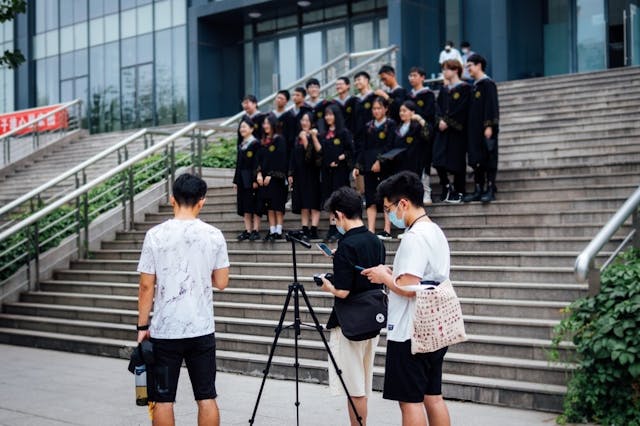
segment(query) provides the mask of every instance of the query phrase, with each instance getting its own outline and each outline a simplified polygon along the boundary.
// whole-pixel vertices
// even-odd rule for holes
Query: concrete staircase
[[[437,204],[428,208],[429,215],[443,228],[452,249],[451,276],[462,303],[470,341],[451,347],[445,361],[444,392],[446,397],[515,407],[559,411],[569,368],[547,362],[554,327],[562,316],[561,309],[586,292],[586,286],[574,282],[572,267],[576,255],[640,183],[640,116],[640,69],[632,69],[504,83],[500,85],[502,121],[500,140],[499,200],[490,204],[447,205]],[[67,269],[57,271],[53,279],[41,282],[40,291],[23,294],[19,302],[5,304],[0,319],[0,342],[123,357],[135,338],[137,281],[136,267],[145,230],[171,217],[171,208],[165,205],[136,225],[136,231],[120,232],[114,241],[105,241],[90,259],[72,262]],[[235,242],[235,237],[241,230],[241,219],[235,215],[235,198],[229,178],[208,176],[213,184],[202,217],[224,231],[232,264],[230,289],[214,294],[220,369],[261,375],[288,285],[292,279],[289,243]],[[310,275],[330,270],[330,262],[316,250],[298,249],[299,274],[321,323],[327,320],[333,299],[316,290]],[[326,382],[326,355],[315,330],[303,330],[300,343],[301,375],[305,381]],[[272,370],[273,377],[293,378],[293,335],[287,329],[280,340]],[[383,335],[376,360],[375,388],[382,388],[385,339]],[[606,258],[629,230],[627,224],[607,246],[602,256]],[[286,214],[285,229],[298,229],[298,216]],[[385,242],[391,262],[399,242]],[[303,321],[311,322],[308,313],[303,308]],[[562,351],[573,349],[567,341]],[[434,183],[434,195],[441,188]]]

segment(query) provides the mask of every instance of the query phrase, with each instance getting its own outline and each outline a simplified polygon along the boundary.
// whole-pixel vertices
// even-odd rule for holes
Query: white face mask
[[[468,49],[463,49],[462,51],[465,55],[469,53],[471,51]]]

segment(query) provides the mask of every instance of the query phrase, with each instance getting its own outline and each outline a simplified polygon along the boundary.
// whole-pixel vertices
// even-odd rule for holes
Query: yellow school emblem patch
[[[270,152],[274,152],[276,150],[276,146],[275,145],[271,145],[271,147],[270,145],[268,149],[269,151]]]
[[[365,102],[364,104],[364,108],[366,109],[370,109],[371,107],[371,103],[369,102]]]
[[[386,133],[384,131],[380,131],[382,132],[379,132],[378,137],[380,139],[385,139],[386,137]]]
[[[333,140],[333,144],[336,146],[338,146],[342,143],[341,142],[339,138],[337,138]]]
[[[411,144],[413,141],[414,140],[412,136],[408,136],[406,139],[406,143],[409,144]]]
[[[353,107],[349,106],[346,108],[346,111],[349,115],[352,111],[352,108]]]
[[[258,123],[255,123],[253,127],[255,128],[253,129],[258,129],[259,126]]]
[[[481,93],[480,91],[476,91],[475,94],[475,98],[478,99],[481,97]]]
[[[453,95],[453,99],[456,100],[458,100],[460,97],[460,93],[456,92]]]
[[[317,118],[321,118],[323,117],[323,113],[321,112],[317,112]]]
[[[419,107],[423,107],[424,106],[424,102],[423,100],[419,100],[418,99],[417,104]]]
[[[249,151],[246,153],[246,157],[248,158],[252,158],[253,156],[253,151]]]

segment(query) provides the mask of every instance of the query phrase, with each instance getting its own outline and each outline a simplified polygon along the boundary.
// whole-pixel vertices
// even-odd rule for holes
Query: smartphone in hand
[[[333,255],[333,253],[331,249],[327,244],[323,243],[317,243],[316,246],[326,255],[330,257],[334,256]]]

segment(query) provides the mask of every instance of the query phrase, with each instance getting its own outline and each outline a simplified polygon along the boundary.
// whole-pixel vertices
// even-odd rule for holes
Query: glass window
[[[121,21],[122,25],[121,30],[121,38],[126,38],[131,37],[136,35],[136,9],[132,9],[121,12],[120,17],[121,15]]]
[[[49,30],[56,29],[59,27],[58,20],[58,1],[47,1],[46,12],[46,29]]]
[[[297,52],[296,36],[291,36],[293,37],[282,38],[278,41],[279,57],[279,87],[285,87],[296,80],[298,67],[297,56],[294,52]]]
[[[119,38],[119,14],[111,14],[113,15],[108,15],[104,17],[105,34],[104,39],[106,44],[107,43],[118,40]]]
[[[91,79],[89,103],[88,107],[89,115],[90,130],[92,133],[105,131],[104,122],[105,99],[104,86],[105,73],[104,54],[104,46],[98,46],[90,48],[90,62],[89,66]]]
[[[69,52],[74,50],[74,26],[68,26],[61,28],[60,33],[60,52],[63,53]]]
[[[186,5],[185,0],[172,0],[172,14],[173,26],[186,25]]]
[[[36,33],[40,33],[45,31],[46,25],[46,2],[38,1],[35,4],[35,21]]]
[[[322,45],[322,33],[318,30],[317,32],[307,33],[303,35],[303,47],[304,69],[303,74],[307,74],[312,71],[319,68],[323,62],[322,54],[323,50]]]
[[[123,10],[133,8],[137,5],[136,2],[136,0],[122,0],[120,1],[121,9]]]
[[[90,45],[95,46],[104,43],[105,39],[104,34],[104,18],[98,18],[90,21],[89,25],[90,33]]]
[[[289,15],[291,16],[279,17],[277,19],[277,27],[279,30],[296,27],[298,23],[297,16],[295,15]],[[248,25],[249,29],[251,28],[250,24],[249,26]],[[247,37],[245,38],[251,38],[249,37],[251,36]]]
[[[188,121],[188,106],[187,101],[188,97],[187,90],[187,39],[186,26],[181,26],[173,29],[173,71],[173,86],[174,100],[175,118],[174,122],[179,123]]]
[[[156,93],[156,110],[158,121],[160,125],[173,123],[173,112],[172,67],[173,61],[172,54],[172,50],[162,49],[157,49],[155,57]],[[155,33],[155,42],[157,46],[170,46],[172,43],[172,31],[169,29]]]
[[[325,18],[326,19],[332,19],[342,17],[347,15],[347,5],[345,4],[343,5],[342,5],[331,7],[326,8],[324,12]]]
[[[318,10],[316,10],[303,13],[303,24],[308,24],[322,21],[324,16],[322,8]]]
[[[257,23],[256,27],[256,31],[259,33],[274,31],[276,28],[276,21],[274,20],[266,20],[268,21],[264,21]]]
[[[58,30],[54,30],[46,33],[46,56],[58,55],[59,51],[59,34]]]
[[[60,26],[65,26],[70,25],[74,23],[74,0],[60,0]]]
[[[105,0],[104,9],[104,14],[118,13],[119,9],[119,4],[117,1]]]
[[[86,111],[88,107],[88,77],[83,77],[75,79],[74,84],[74,94],[73,99],[81,99],[83,102],[83,106],[80,113],[82,117],[86,117]],[[82,125],[86,128],[86,122],[83,121]]]
[[[83,49],[87,47],[88,43],[88,39],[87,22],[83,22],[75,25],[74,27],[75,49]]]
[[[259,44],[258,47],[258,93],[255,95],[260,99],[267,96],[273,92],[274,90],[273,78],[275,57],[274,46],[274,41],[267,41]]]
[[[375,9],[375,1],[373,0],[361,0],[363,1],[358,1],[353,3],[352,6],[352,12],[354,13],[358,13]]]
[[[137,10],[137,35],[149,33],[153,31],[153,8],[151,4],[146,6],[140,7]]]
[[[46,59],[41,59],[36,61],[36,98],[36,102],[38,106],[46,105],[48,102],[46,88]]]
[[[153,69],[151,64],[137,66],[137,88],[136,92],[137,100],[137,108],[138,120],[137,127],[143,127],[152,126],[154,123],[154,108],[153,85]]]
[[[383,48],[389,46],[388,23],[388,18],[384,18],[379,20],[378,24],[379,32],[379,47]]]
[[[46,57],[46,34],[38,34],[33,37],[34,59],[40,59]]]
[[[369,50],[374,48],[373,26],[373,22],[365,22],[353,25],[353,51],[357,52]]]
[[[60,58],[61,62],[60,71],[60,78],[65,79],[73,78],[75,74],[75,70],[74,61],[75,57],[73,52],[69,52],[61,55]]]
[[[73,79],[68,79],[70,80],[65,80],[60,83],[61,91],[61,102],[68,102],[74,99],[74,83]]]
[[[47,81],[46,85],[47,89],[47,100],[49,104],[53,104],[58,103],[60,98],[59,85],[59,80],[58,57],[54,56],[46,59],[46,77]]]
[[[105,12],[104,7],[105,9],[105,0],[89,0],[89,14],[90,18],[94,18],[102,16]],[[110,1],[112,2],[110,3],[118,3],[116,2]]]
[[[347,51],[346,40],[346,32],[344,27],[339,27],[337,28],[328,29],[326,33],[327,45],[327,62],[346,52]]]
[[[570,0],[547,0],[545,22],[543,27],[544,49],[544,75],[553,75],[567,73],[570,71],[570,49],[571,43],[570,20]]]
[[[254,80],[254,62],[253,47],[253,43],[244,43],[244,57],[245,89],[245,93],[255,93]]]
[[[253,35],[253,29],[251,24],[248,24],[244,26],[244,38],[245,40],[249,40],[252,39]]]
[[[153,43],[152,34],[145,34],[147,35],[138,36],[136,42],[136,51],[137,63],[144,63],[153,61]]]
[[[577,46],[578,72],[597,70],[606,68],[606,42],[605,9],[604,0],[577,0]]]
[[[461,27],[460,29],[461,17],[461,9],[459,0],[453,1],[445,1],[445,39],[454,41],[454,43],[460,43]]]
[[[13,21],[7,21],[2,24],[4,28],[3,42],[4,41],[12,41],[14,38],[14,26]]]
[[[121,40],[121,46],[122,66],[127,67],[136,64],[137,60],[136,59],[136,41],[137,41],[135,37],[125,39]]]
[[[159,31],[171,27],[171,0],[163,0],[165,1],[160,1],[155,4],[155,31]]]
[[[74,53],[74,74],[76,77],[86,75],[88,74],[88,49],[84,49],[76,50]]]
[[[104,46],[105,50],[105,79],[104,100],[105,108],[104,113],[105,131],[121,130],[120,115],[120,83],[119,42],[113,42]]]
[[[75,0],[73,8],[74,16],[74,22],[78,23],[80,22],[87,21],[87,0]]]

